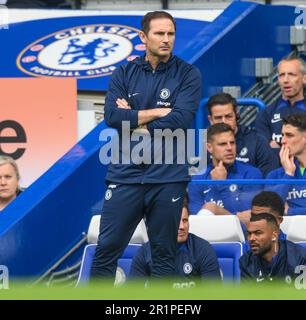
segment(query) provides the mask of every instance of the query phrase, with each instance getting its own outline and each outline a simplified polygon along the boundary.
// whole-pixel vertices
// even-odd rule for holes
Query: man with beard
[[[257,282],[261,282],[265,280],[273,281],[275,279],[279,279],[283,278],[288,281],[296,276],[295,270],[297,266],[306,265],[306,249],[288,240],[279,240],[279,226],[274,215],[267,213],[252,214],[247,230],[248,230],[248,240],[251,248],[250,252],[246,253],[240,258],[239,263],[241,274],[241,278],[244,280],[256,280]]]

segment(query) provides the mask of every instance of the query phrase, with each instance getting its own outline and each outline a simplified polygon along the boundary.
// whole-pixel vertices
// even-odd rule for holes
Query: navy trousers
[[[122,256],[123,252],[128,244],[140,220],[145,216],[151,248],[152,256],[152,277],[157,278],[167,276],[173,276],[175,273],[175,258],[178,229],[182,210],[183,200],[186,190],[187,182],[181,182],[177,183],[151,184],[110,184],[105,194],[105,199],[102,212],[99,237],[90,275],[95,278],[108,277],[115,277],[118,259]]]

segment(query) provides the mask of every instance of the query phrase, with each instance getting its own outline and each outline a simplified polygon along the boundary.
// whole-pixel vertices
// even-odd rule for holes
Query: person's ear
[[[139,31],[139,36],[141,40],[145,45],[147,40],[145,33],[143,31]]]
[[[206,144],[208,152],[211,153],[212,153],[212,147],[211,143],[207,142]]]
[[[208,115],[208,119],[210,123],[210,125],[213,125],[212,118],[212,116],[210,115]]]

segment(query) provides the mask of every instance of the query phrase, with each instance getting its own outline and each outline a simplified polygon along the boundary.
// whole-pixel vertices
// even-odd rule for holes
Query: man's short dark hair
[[[271,214],[267,212],[263,212],[265,213],[251,214],[250,222],[254,222],[262,220],[264,220],[274,228],[278,229],[278,224],[276,218]]]
[[[306,131],[306,114],[304,113],[295,113],[285,116],[283,119],[283,125],[292,125],[292,126],[297,128],[299,131],[304,132]]]
[[[176,31],[176,22],[172,15],[164,11],[155,11],[151,12],[148,12],[143,18],[141,22],[142,30],[142,31],[147,35],[150,29],[150,22],[155,19],[165,18],[171,20],[174,26],[174,27]]]
[[[280,217],[284,215],[285,207],[284,202],[280,196],[275,192],[271,191],[262,191],[255,196],[252,201],[252,207],[255,206],[262,207],[266,207],[270,208],[273,212],[277,213]]]
[[[234,136],[234,132],[233,130],[228,124],[222,123],[218,123],[209,127],[207,133],[207,141],[210,142],[211,142],[214,136],[218,134],[228,132],[232,132]]]
[[[227,93],[219,93],[210,97],[206,105],[210,116],[211,114],[212,116],[212,108],[217,105],[223,105],[230,104],[233,106],[233,110],[237,117],[237,103],[236,99],[229,94]]]

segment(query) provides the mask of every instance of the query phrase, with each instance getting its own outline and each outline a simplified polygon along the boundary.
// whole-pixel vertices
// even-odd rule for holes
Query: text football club
[[[141,42],[138,35],[139,30],[128,26],[109,24],[98,24],[80,26],[59,31],[37,40],[26,47],[19,55],[17,59],[17,67],[24,72],[33,76],[64,77],[89,78],[109,75],[121,64],[134,59],[140,55],[145,51],[145,47]]]

